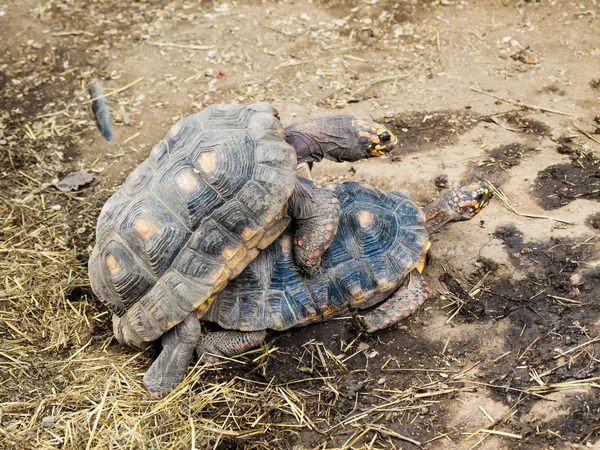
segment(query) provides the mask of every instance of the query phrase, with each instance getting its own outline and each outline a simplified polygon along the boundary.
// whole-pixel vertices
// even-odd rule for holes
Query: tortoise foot
[[[169,393],[178,386],[185,377],[189,365],[193,358],[193,353],[201,331],[200,323],[193,312],[186,319],[171,329],[163,335],[162,342],[163,349],[158,357],[146,372],[143,379],[144,384],[152,397],[156,398],[160,398]]]

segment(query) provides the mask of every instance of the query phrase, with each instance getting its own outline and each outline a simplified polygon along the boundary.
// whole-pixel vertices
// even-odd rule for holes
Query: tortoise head
[[[469,220],[481,211],[489,202],[493,195],[493,191],[491,185],[484,181],[479,181],[449,191],[444,194],[444,197],[450,207],[457,216],[455,220]]]
[[[376,157],[384,155],[391,152],[397,144],[397,137],[385,126],[376,122],[358,119],[355,118],[351,120],[351,127],[357,138],[358,146],[355,151],[361,155],[357,159]]]
[[[351,162],[381,156],[392,151],[397,143],[397,138],[386,126],[372,121],[362,120],[349,115],[323,117],[297,122],[285,128],[286,140],[296,150],[299,163],[319,161],[327,159],[339,162],[347,161]]]

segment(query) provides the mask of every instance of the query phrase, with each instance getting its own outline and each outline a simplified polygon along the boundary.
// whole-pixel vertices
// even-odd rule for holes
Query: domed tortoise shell
[[[214,295],[243,270],[257,255],[280,235],[288,225],[287,201],[295,186],[296,152],[286,142],[282,125],[273,115],[236,104],[222,104],[211,106],[176,123],[162,140],[154,146],[149,157],[132,172],[118,190],[105,204],[98,218],[96,243],[89,261],[89,274],[94,294],[113,312],[113,328],[119,341],[137,348],[156,339],[195,310],[200,314],[207,309]]]
[[[341,210],[339,228],[330,246],[322,256],[322,270],[308,278],[295,269],[292,248],[293,235],[286,231],[220,292],[202,319],[217,323],[223,328],[244,331],[255,331],[267,329],[282,330],[324,320],[357,309],[362,309],[378,304],[402,286],[408,275],[417,265],[428,244],[428,235],[425,225],[425,213],[401,191],[385,192],[354,181],[323,186],[333,191],[340,202]]]

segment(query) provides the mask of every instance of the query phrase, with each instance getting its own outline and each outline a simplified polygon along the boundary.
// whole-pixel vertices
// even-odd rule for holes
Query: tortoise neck
[[[425,227],[429,233],[433,233],[448,223],[456,220],[458,216],[449,205],[444,196],[438,199],[438,200],[427,205],[424,209],[425,216],[426,218]]]
[[[350,124],[353,116],[331,116],[295,122],[285,128],[286,142],[296,149],[298,163],[307,162],[319,162],[323,159],[330,159],[338,162],[358,159],[360,158],[351,158],[346,150],[358,147],[357,139],[351,131]]]
[[[316,140],[312,135],[299,130],[291,129],[292,125],[285,128],[286,142],[292,146],[296,150],[298,164],[305,162],[320,162],[324,157],[324,151],[319,141]]]

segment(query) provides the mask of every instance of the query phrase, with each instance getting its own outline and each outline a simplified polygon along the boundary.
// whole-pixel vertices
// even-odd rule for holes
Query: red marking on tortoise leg
[[[410,278],[408,286],[398,291],[375,309],[360,318],[360,322],[367,332],[371,333],[383,329],[387,328],[410,316],[417,308],[423,304],[429,295],[429,289],[422,277],[415,269],[409,274]]]

